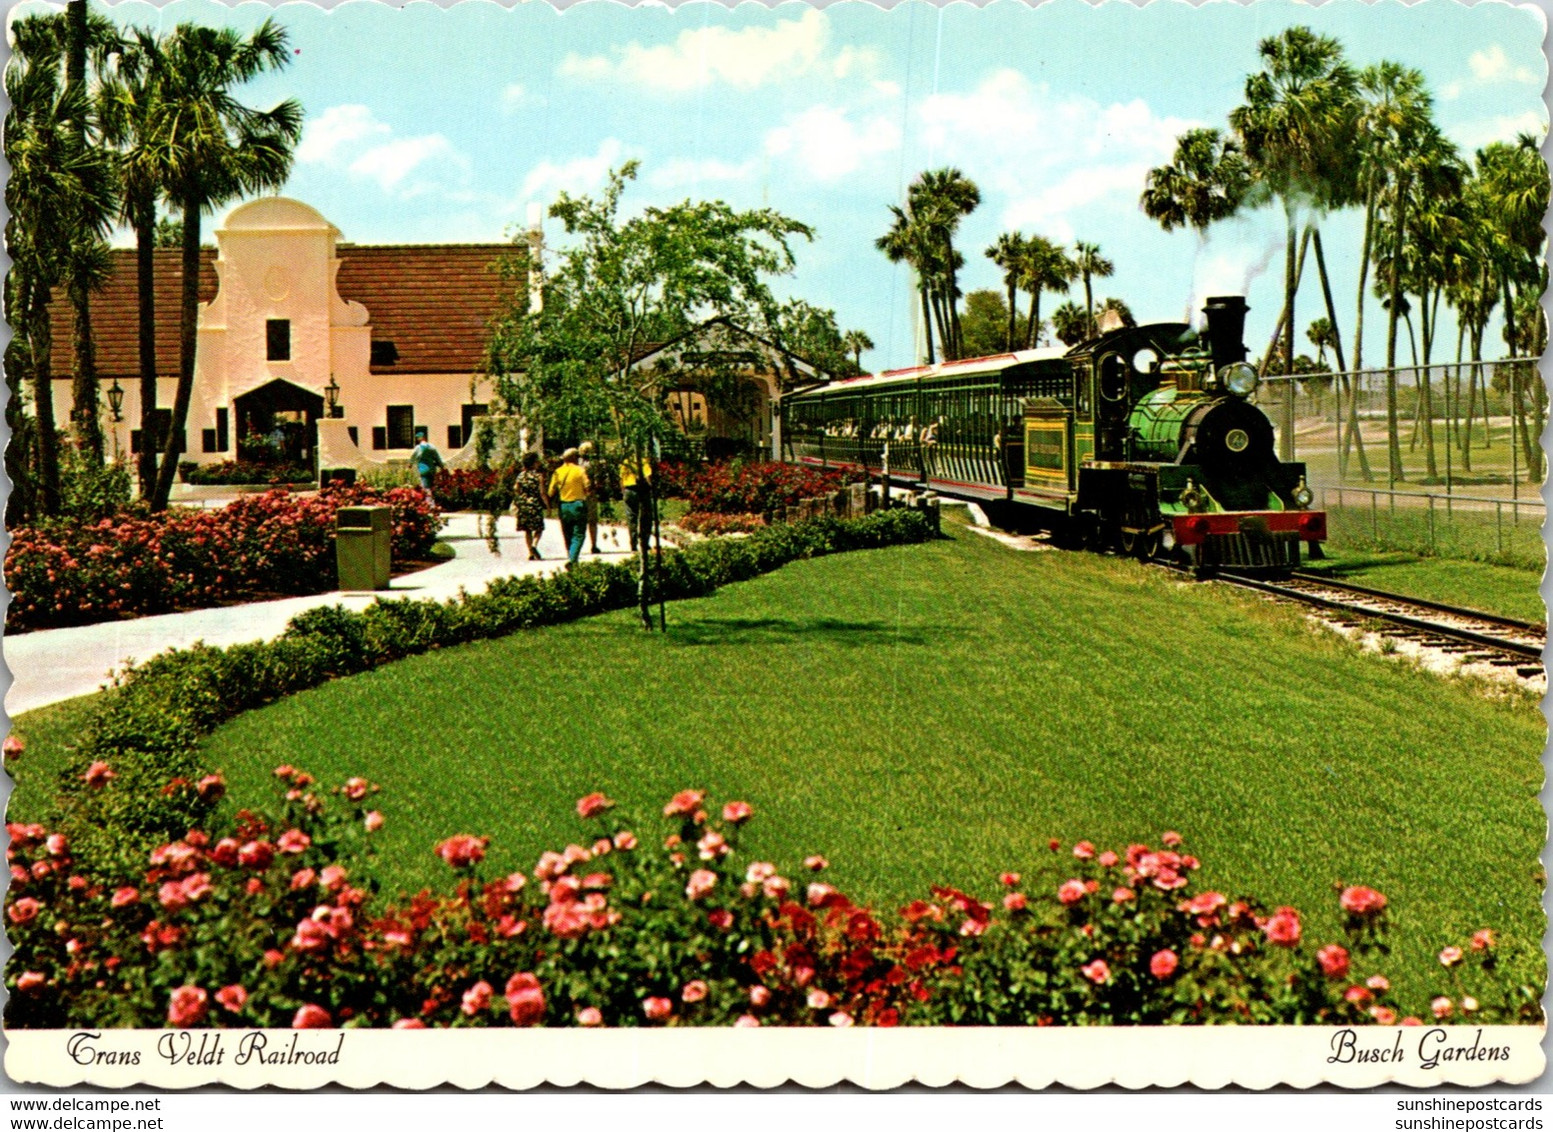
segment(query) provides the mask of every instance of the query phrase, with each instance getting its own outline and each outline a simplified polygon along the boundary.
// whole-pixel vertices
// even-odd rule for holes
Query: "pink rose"
[[[1392,1008],[1380,1005],[1369,1008],[1369,1014],[1378,1025],[1390,1025],[1395,1024],[1397,1017],[1395,1012]]]
[[[239,862],[240,843],[235,839],[229,837],[219,840],[210,855],[212,860],[217,864],[225,868],[235,867]]]
[[[319,874],[319,883],[326,891],[336,892],[344,885],[347,875],[347,870],[340,865],[328,865]]]
[[[1101,959],[1096,959],[1080,968],[1083,975],[1094,984],[1102,985],[1108,982],[1110,978],[1110,969],[1107,963]]]
[[[118,908],[139,902],[139,891],[132,886],[124,886],[115,890],[110,901],[111,907]]]
[[[1350,967],[1350,959],[1348,951],[1340,945],[1332,944],[1318,950],[1316,957],[1324,975],[1329,978],[1340,979],[1346,976]]]
[[[600,792],[588,794],[576,802],[576,809],[579,816],[585,819],[595,817],[613,807],[615,803]]]
[[[1013,892],[1005,895],[1002,902],[1005,909],[1010,912],[1016,912],[1025,910],[1029,902],[1025,893]]]
[[[211,804],[218,801],[223,797],[226,791],[226,785],[222,776],[218,774],[211,774],[201,778],[196,785],[196,790],[201,800]]]
[[[1495,935],[1491,929],[1481,929],[1472,935],[1470,943],[1471,948],[1478,951],[1491,949],[1495,943]]]
[[[725,838],[721,834],[714,831],[709,831],[698,840],[697,845],[700,860],[709,861],[717,859],[728,854],[730,850]]]
[[[852,1027],[854,1024],[854,1019],[846,1012],[839,1011],[834,1013],[829,1017],[828,1022],[832,1027],[843,1028]]]
[[[25,749],[25,741],[13,733],[7,735],[3,743],[3,753],[6,760],[22,754]]]
[[[1086,894],[1087,890],[1083,881],[1079,879],[1070,879],[1062,884],[1058,889],[1057,895],[1060,902],[1065,905],[1072,905],[1082,900]]]
[[[698,979],[687,983],[681,990],[681,1000],[687,1004],[692,1004],[703,1000],[708,996],[709,990],[707,983]]]
[[[214,997],[217,1002],[224,1009],[232,1013],[240,1013],[245,1006],[248,996],[246,989],[239,984],[233,984],[219,990]]]
[[[735,919],[729,910],[718,908],[708,913],[708,920],[711,925],[721,931],[729,931],[732,927]]]
[[[291,829],[282,834],[277,840],[276,844],[280,851],[290,854],[299,854],[305,851],[311,844],[311,839],[309,835],[299,829]]]
[[[1092,843],[1085,840],[1076,843],[1073,849],[1073,854],[1077,859],[1084,860],[1092,859],[1095,855],[1095,849]]]
[[[1390,990],[1390,985],[1389,980],[1383,975],[1377,974],[1369,977],[1366,981],[1366,986],[1378,992],[1384,992]]]
[[[1454,946],[1448,946],[1439,953],[1438,960],[1444,967],[1453,967],[1462,961],[1464,954],[1461,948]]]
[[[203,1021],[208,1010],[208,995],[204,989],[193,985],[183,985],[173,990],[170,996],[167,1016],[169,1025],[182,1028],[192,1027]]]
[[[417,1018],[402,1018],[397,1020],[392,1024],[391,1029],[396,1030],[420,1030],[426,1028],[425,1022]]]
[[[1004,872],[999,875],[999,883],[1010,888],[1016,887],[1021,882],[1021,874],[1014,872]]]
[[[757,1028],[761,1026],[760,1020],[754,1016],[749,1014],[743,1014],[734,1023],[734,1028]]]
[[[290,890],[295,891],[301,891],[312,887],[316,883],[317,873],[311,868],[305,868],[295,872],[290,881]]]
[[[771,996],[771,990],[762,983],[749,987],[748,997],[752,1006],[758,1008],[764,1007],[769,1003]]]
[[[18,990],[23,993],[33,993],[43,988],[47,982],[47,978],[43,973],[35,971],[24,972],[18,979],[17,984]]]
[[[613,841],[614,846],[617,851],[630,851],[637,847],[638,841],[634,833],[627,831],[621,831],[614,836]]]
[[[456,869],[469,867],[483,860],[488,839],[460,833],[437,844],[435,853],[451,867]]]
[[[718,880],[717,874],[705,869],[698,869],[691,873],[685,892],[687,899],[697,901],[711,892],[716,885]]]
[[[828,867],[829,863],[824,856],[816,854],[806,857],[803,863],[804,867],[812,871],[821,871]]]
[[[114,772],[106,761],[98,760],[92,762],[83,776],[83,780],[90,786],[94,788],[101,788],[116,776]]]
[[[753,815],[753,808],[749,803],[742,801],[731,801],[725,805],[722,812],[723,820],[730,824],[737,825],[749,820]]]
[[[1442,1020],[1448,1017],[1453,1013],[1454,1005],[1451,998],[1444,996],[1438,996],[1431,1001],[1431,1011],[1436,1019]]]
[[[643,1000],[642,1009],[645,1016],[650,1021],[659,1022],[667,1020],[673,1014],[673,1002],[667,997],[653,996]]]
[[[328,1011],[315,1004],[306,1004],[297,1010],[293,1018],[291,1028],[296,1029],[316,1029],[329,1028],[333,1027],[333,1021]]]
[[[245,867],[262,870],[269,867],[273,860],[274,851],[268,842],[257,840],[246,842],[240,849],[238,859],[240,864]]]
[[[602,1025],[603,1021],[602,1013],[599,1008],[589,1006],[579,1010],[576,1017],[578,1025],[584,1027],[597,1027]]]
[[[1211,891],[1198,894],[1190,900],[1184,902],[1179,906],[1181,911],[1191,914],[1201,916],[1211,915],[1227,904],[1227,898],[1218,892]]]
[[[45,841],[45,847],[50,856],[57,857],[64,856],[68,849],[68,840],[64,834],[56,832],[48,835]]]
[[[1352,1005],[1361,1006],[1370,1001],[1373,996],[1367,988],[1355,985],[1345,989],[1343,996],[1344,1000]]]
[[[1112,897],[1113,903],[1118,904],[1126,903],[1135,899],[1135,892],[1131,889],[1122,885],[1113,890]]]
[[[1161,840],[1163,844],[1169,848],[1174,848],[1182,844],[1183,838],[1180,833],[1173,830],[1169,830],[1163,833]]]
[[[1349,886],[1341,892],[1339,902],[1343,910],[1353,915],[1365,916],[1377,913],[1386,907],[1387,902],[1386,897],[1374,889],[1364,886]]]
[[[22,897],[13,902],[8,913],[12,922],[19,924],[27,924],[35,919],[41,907],[38,901],[30,897]]]
[[[493,988],[488,982],[480,980],[465,991],[462,997],[462,1013],[467,1016],[472,1017],[484,1012],[489,1007],[493,994]]]
[[[514,1025],[521,1027],[533,1026],[542,1021],[546,1010],[546,1001],[538,978],[530,972],[518,972],[510,978],[505,989],[505,998],[509,1006],[509,1013]]]
[[[807,997],[807,1005],[813,1010],[823,1010],[830,1006],[833,1000],[830,994],[822,989],[814,988],[809,991]]]
[[[664,806],[663,813],[665,817],[682,816],[688,816],[694,814],[703,801],[704,795],[702,791],[686,790],[678,793]]]
[[[343,788],[344,796],[353,801],[358,801],[364,798],[371,788],[371,784],[366,779],[359,777],[350,777]]]
[[[364,817],[364,826],[367,832],[375,832],[383,827],[384,821],[383,815],[379,812],[374,810],[367,813]]]
[[[1295,946],[1299,941],[1301,933],[1301,922],[1297,911],[1290,907],[1285,906],[1276,909],[1273,915],[1267,919],[1262,929],[1269,942],[1283,946]]]
[[[1475,1013],[1479,1008],[1479,1003],[1473,996],[1463,996],[1460,1004],[1463,1012],[1467,1014]]]
[[[1099,864],[1103,867],[1108,868],[1114,867],[1118,863],[1119,857],[1113,850],[1105,850],[1100,853],[1097,859]]]
[[[770,862],[758,861],[751,864],[746,871],[746,880],[751,883],[759,885],[777,874],[777,867]]]
[[[1179,962],[1179,958],[1173,950],[1165,949],[1154,954],[1150,961],[1150,971],[1157,979],[1165,979],[1171,976],[1177,969]]]

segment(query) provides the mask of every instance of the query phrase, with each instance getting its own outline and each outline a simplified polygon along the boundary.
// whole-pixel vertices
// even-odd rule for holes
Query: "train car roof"
[[[1070,351],[1068,347],[1047,347],[1004,353],[978,358],[936,363],[932,365],[903,368],[839,380],[806,389],[802,393],[862,392],[897,383],[915,382],[921,379],[967,377],[982,373],[997,373],[1017,365],[1035,362],[1064,360]]]

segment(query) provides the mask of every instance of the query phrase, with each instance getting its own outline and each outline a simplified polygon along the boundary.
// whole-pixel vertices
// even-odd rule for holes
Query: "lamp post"
[[[107,393],[107,397],[114,423],[121,423],[123,419],[122,411],[124,392],[116,376],[113,383]]]
[[[328,417],[332,419],[338,418],[343,415],[338,405],[340,388],[331,372],[330,382],[324,389]]]

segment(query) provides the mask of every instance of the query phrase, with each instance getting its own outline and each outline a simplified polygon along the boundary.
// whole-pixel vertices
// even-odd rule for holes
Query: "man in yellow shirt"
[[[586,473],[579,465],[579,451],[575,448],[569,448],[563,453],[562,462],[556,469],[549,484],[549,494],[558,499],[562,532],[568,548],[569,568],[577,563],[581,553],[587,524],[587,501],[589,494],[589,481]]]
[[[623,495],[631,550],[637,550],[639,535],[644,543],[651,543],[652,518],[649,507],[649,481],[652,475],[651,463],[644,458],[627,457],[622,463],[619,477]]]

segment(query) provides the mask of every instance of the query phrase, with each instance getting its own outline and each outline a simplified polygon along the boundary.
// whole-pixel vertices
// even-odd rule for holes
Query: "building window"
[[[230,444],[229,409],[222,407],[216,409],[216,440],[217,446],[216,451],[225,452],[229,450]]]
[[[290,319],[268,319],[267,324],[267,361],[289,361],[291,357]]]
[[[213,453],[221,451],[217,446],[217,430],[213,428],[202,429],[202,451],[205,453]]]
[[[371,430],[372,438],[371,449],[379,451],[386,450],[388,446],[387,441],[387,429],[381,426],[373,426]]]
[[[396,364],[398,359],[398,353],[394,342],[390,340],[371,340],[370,345],[370,356],[369,365],[374,366],[388,366]]]
[[[412,449],[415,445],[414,408],[408,405],[391,405],[386,407],[387,427],[387,447],[391,449]]]
[[[461,427],[457,425],[449,425],[447,428],[447,445],[450,450],[456,450],[462,447],[464,443],[464,439]]]

